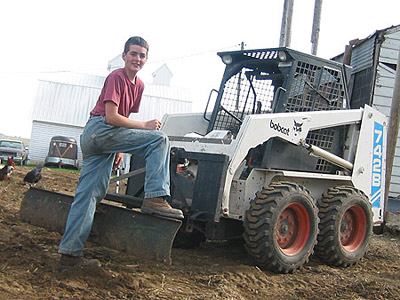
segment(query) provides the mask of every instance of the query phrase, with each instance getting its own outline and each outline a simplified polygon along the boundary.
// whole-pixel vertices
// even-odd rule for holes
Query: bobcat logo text
[[[270,122],[270,128],[276,131],[286,135],[289,136],[290,130],[289,128],[281,126],[279,123],[274,123],[271,119]]]

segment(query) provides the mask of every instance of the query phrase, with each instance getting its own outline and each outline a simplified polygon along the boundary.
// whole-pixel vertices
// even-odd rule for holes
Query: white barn
[[[48,153],[50,140],[54,136],[65,136],[75,138],[79,144],[79,137],[96,102],[103,86],[106,77],[66,72],[51,74],[51,77],[40,79],[38,90],[32,113],[32,128],[29,153],[29,163],[36,164],[43,164]],[[145,89],[142,98],[139,114],[132,114],[131,118],[138,120],[161,119],[165,113],[191,112],[192,104],[188,90],[186,89],[169,86],[169,81],[172,75],[165,64],[153,73],[153,83],[145,83]],[[82,155],[79,146],[78,155],[79,165],[82,165]],[[121,62],[120,64],[108,69],[111,71],[116,68],[121,67]]]
[[[352,41],[351,58],[352,73],[351,78],[352,91],[350,104],[352,108],[364,107],[364,103],[374,107],[388,117],[390,117],[396,72],[400,48],[400,25],[396,25],[382,30],[378,30],[365,39]],[[400,137],[398,135],[392,173],[390,178],[389,197],[398,197],[400,194]],[[344,53],[334,58],[334,60],[342,61]]]

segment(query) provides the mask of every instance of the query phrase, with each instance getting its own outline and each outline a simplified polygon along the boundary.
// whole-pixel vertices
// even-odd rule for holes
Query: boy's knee
[[[161,131],[156,131],[154,132],[158,135],[159,139],[165,141],[167,144],[169,140],[169,139],[167,134]]]

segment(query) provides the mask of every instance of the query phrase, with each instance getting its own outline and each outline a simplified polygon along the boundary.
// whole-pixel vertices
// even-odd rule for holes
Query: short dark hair
[[[134,37],[130,37],[126,42],[124,48],[124,53],[127,54],[130,49],[130,46],[133,45],[137,45],[143,47],[147,49],[147,54],[149,50],[149,46],[147,42],[142,38],[138,36],[132,36]]]

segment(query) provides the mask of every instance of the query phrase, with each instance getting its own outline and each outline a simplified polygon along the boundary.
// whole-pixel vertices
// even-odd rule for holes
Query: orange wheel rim
[[[286,207],[281,213],[278,218],[278,222],[276,228],[276,234],[277,242],[282,252],[286,255],[292,256],[297,254],[303,249],[307,242],[309,236],[310,226],[310,222],[308,213],[304,206],[298,203],[293,203]]]
[[[354,205],[347,209],[343,216],[340,226],[340,240],[342,245],[345,250],[351,252],[356,251],[360,247],[363,242],[366,235],[367,220],[366,215],[362,207],[358,205]]]

